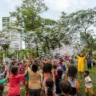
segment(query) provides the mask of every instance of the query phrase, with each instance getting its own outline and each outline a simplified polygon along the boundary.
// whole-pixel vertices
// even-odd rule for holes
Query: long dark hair
[[[76,76],[77,72],[77,68],[74,66],[70,66],[68,70],[68,77],[70,77],[74,79]]]
[[[46,63],[43,67],[43,73],[51,73],[52,68],[52,64],[48,63]]]

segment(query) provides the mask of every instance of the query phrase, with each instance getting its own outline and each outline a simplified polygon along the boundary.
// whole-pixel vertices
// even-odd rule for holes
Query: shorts
[[[88,93],[92,94],[93,95],[94,94],[93,89],[94,88],[85,88],[85,92]]]
[[[29,96],[40,96],[41,94],[41,89],[28,89]]]

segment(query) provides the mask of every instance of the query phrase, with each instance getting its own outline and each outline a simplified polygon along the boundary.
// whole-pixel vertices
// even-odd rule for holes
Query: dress
[[[85,58],[85,56],[83,57],[77,56],[78,62],[78,72],[84,72],[84,66],[86,56]]]

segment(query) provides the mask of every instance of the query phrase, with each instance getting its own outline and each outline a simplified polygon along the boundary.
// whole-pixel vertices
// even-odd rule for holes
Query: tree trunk
[[[19,54],[17,50],[17,62],[19,59]]]
[[[38,51],[39,51],[38,45],[36,46],[37,58],[39,55]]]
[[[26,55],[24,53],[24,60],[26,60]]]
[[[92,56],[93,48],[94,47],[90,46],[89,55]]]
[[[5,51],[3,54],[3,61],[5,65]]]
[[[37,40],[36,42],[36,54],[38,58],[39,54],[38,52],[39,50]]]
[[[50,51],[49,42],[48,43],[48,38],[46,37],[45,39],[47,46],[48,51]]]

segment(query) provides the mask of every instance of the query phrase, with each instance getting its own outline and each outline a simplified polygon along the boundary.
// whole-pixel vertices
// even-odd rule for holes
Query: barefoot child
[[[86,96],[88,96],[90,94],[93,96],[95,96],[93,91],[93,87],[91,79],[89,76],[89,71],[86,70],[84,73],[85,83],[85,85],[86,89],[85,87]]]

